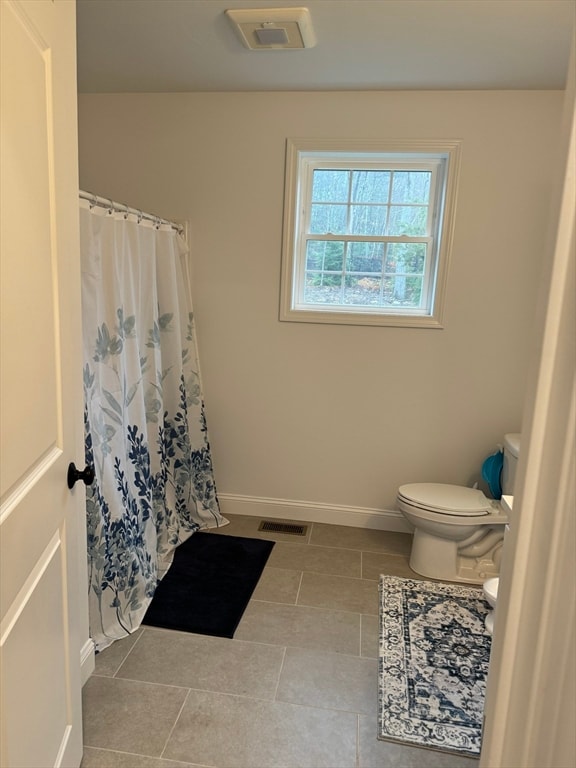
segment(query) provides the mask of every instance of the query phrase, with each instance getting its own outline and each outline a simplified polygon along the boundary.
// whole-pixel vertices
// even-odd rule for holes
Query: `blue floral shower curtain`
[[[108,210],[80,200],[86,460],[95,469],[95,481],[87,490],[87,520],[90,629],[97,651],[135,630],[144,616],[157,584],[169,567],[175,547],[195,531],[226,524],[218,506],[204,412],[185,259],[188,252],[183,238],[171,227],[140,220],[135,216]]]

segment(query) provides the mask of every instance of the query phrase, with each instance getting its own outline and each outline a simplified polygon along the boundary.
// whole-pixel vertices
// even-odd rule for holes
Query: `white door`
[[[1,55],[0,226],[1,235],[0,488],[0,597],[1,768],[79,766],[82,754],[80,652],[87,635],[85,624],[85,559],[81,558],[84,517],[84,487],[81,482],[70,492],[66,482],[67,466],[72,460],[83,469],[77,159],[75,27],[75,3],[70,0],[0,0]]]

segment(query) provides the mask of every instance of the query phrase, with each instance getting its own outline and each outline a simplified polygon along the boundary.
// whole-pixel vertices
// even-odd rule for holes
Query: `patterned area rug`
[[[485,693],[491,645],[491,637],[484,627],[485,616],[490,609],[483,596],[482,590],[474,587],[381,576],[380,581],[379,698],[379,719],[378,738],[418,746],[473,756],[480,754]]]

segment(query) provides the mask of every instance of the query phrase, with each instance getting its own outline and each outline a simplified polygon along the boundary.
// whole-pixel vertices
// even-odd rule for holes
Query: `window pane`
[[[360,203],[364,202],[377,203],[387,203],[389,195],[390,177],[391,175],[389,171],[360,171],[358,170],[353,172],[352,181],[352,191],[351,198],[352,202]]]
[[[381,273],[382,269],[384,250],[384,245],[380,243],[361,242],[363,243],[349,243],[346,264],[346,268],[348,272],[356,272]]]
[[[381,279],[373,276],[357,276],[347,275],[345,279],[344,297],[344,304],[360,306],[381,306]]]
[[[385,265],[385,273],[397,273],[417,275],[423,275],[425,266],[426,252],[426,243],[389,243],[387,250],[387,255]]]
[[[350,234],[378,236],[385,234],[387,207],[376,205],[351,205],[351,212]]]
[[[342,275],[319,273],[307,273],[305,278],[304,295],[304,302],[311,304],[340,304],[342,292],[341,284],[342,280]]]
[[[308,241],[306,253],[306,270],[317,270],[342,271],[344,259],[344,243],[333,241]]]
[[[411,277],[399,276],[397,277],[388,277],[384,279],[384,297],[387,305],[396,307],[400,306],[410,308],[416,308],[420,306],[422,291],[422,277]]]
[[[308,241],[306,248],[306,270],[320,270],[322,267],[324,252],[324,242]]]
[[[316,202],[347,202],[348,198],[349,180],[350,172],[346,170],[314,170],[313,175],[312,200]]]
[[[390,206],[388,234],[392,236],[399,236],[403,235],[414,236],[426,236],[427,215],[428,209],[423,206]]]
[[[343,205],[329,205],[313,204],[311,212],[310,229],[310,234],[325,234],[329,233],[336,234],[344,234],[346,230],[347,206]]]
[[[429,202],[431,173],[422,171],[394,171],[392,187],[392,203],[423,203],[427,204]]]

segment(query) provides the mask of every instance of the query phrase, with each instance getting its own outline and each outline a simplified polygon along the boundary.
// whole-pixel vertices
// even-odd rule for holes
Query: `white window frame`
[[[442,329],[447,277],[452,241],[461,142],[457,140],[404,140],[398,141],[287,139],[280,310],[280,320],[297,322],[432,328]],[[431,171],[432,177],[427,233],[422,237],[376,237],[334,234],[314,235],[308,233],[313,170],[323,168],[340,169],[410,169]],[[426,242],[427,255],[424,279],[423,306],[416,308],[375,307],[313,304],[303,302],[306,249],[307,239],[330,241]]]

